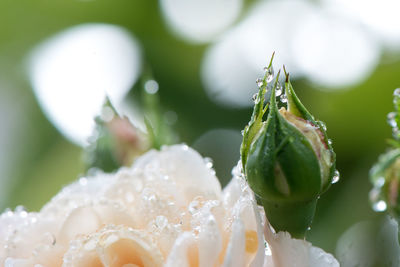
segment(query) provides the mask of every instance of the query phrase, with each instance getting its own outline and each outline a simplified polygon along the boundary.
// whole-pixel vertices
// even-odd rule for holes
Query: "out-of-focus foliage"
[[[174,35],[163,19],[158,2],[153,0],[84,1],[70,0],[53,1],[5,0],[0,2],[0,170],[1,179],[8,182],[1,185],[0,209],[21,204],[32,210],[37,210],[64,185],[74,180],[84,172],[81,149],[68,141],[47,120],[38,105],[27,77],[27,62],[30,51],[43,40],[69,27],[84,23],[102,22],[122,26],[134,35],[142,47],[143,58],[150,67],[160,87],[159,94],[163,110],[176,112],[177,120],[173,127],[182,141],[189,145],[196,144],[204,156],[212,157],[219,177],[226,182],[230,174],[229,168],[222,169],[217,166],[226,166],[227,157],[218,150],[207,148],[207,143],[195,141],[208,131],[217,128],[232,129],[239,132],[250,119],[251,108],[231,108],[217,104],[208,98],[201,80],[201,66],[207,44],[190,44]],[[333,186],[319,201],[313,227],[306,238],[329,252],[334,252],[338,238],[349,227],[359,221],[379,217],[369,208],[368,193],[371,187],[368,180],[368,169],[385,147],[385,139],[391,137],[390,128],[386,126],[386,114],[392,110],[392,90],[400,86],[400,55],[383,49],[380,64],[364,82],[341,90],[317,90],[316,86],[303,78],[291,80],[305,106],[328,126],[328,133],[333,142],[337,156],[337,168],[341,173],[341,181]],[[133,89],[127,97],[131,104],[138,100]],[[246,1],[239,20],[245,15],[252,1]],[[239,145],[235,144],[235,150],[239,160]],[[222,141],[213,144],[224,146]],[[277,58],[280,50],[276,47]]]

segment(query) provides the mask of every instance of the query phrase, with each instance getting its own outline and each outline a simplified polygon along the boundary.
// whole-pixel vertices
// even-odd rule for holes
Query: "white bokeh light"
[[[257,92],[255,78],[262,75],[262,69],[255,69],[245,58],[245,56],[238,46],[238,36],[233,31],[224,36],[222,40],[209,48],[205,53],[202,66],[202,80],[207,93],[211,100],[223,106],[238,107],[246,107],[252,105],[252,95]]]
[[[85,145],[92,131],[94,124],[93,118],[98,114],[107,94],[114,105],[118,105],[135,82],[139,74],[141,66],[141,55],[139,46],[133,37],[124,29],[115,25],[101,24],[82,24],[68,29],[50,38],[36,48],[31,55],[29,65],[29,76],[36,96],[40,105],[49,119],[60,131],[64,135],[73,142],[80,145]]]
[[[237,34],[240,36],[238,45],[245,55],[245,59],[249,61],[251,65],[258,69],[262,69],[268,62],[273,52],[277,52],[273,64],[275,69],[279,69],[284,64],[291,73],[291,76],[300,76],[301,72],[292,58],[291,50],[292,36],[296,30],[298,23],[315,12],[315,10],[311,4],[305,1],[291,0],[275,0],[270,1],[262,1],[251,9],[248,17],[237,27]]]
[[[324,0],[323,3],[330,8],[348,16],[351,18],[357,19],[370,29],[382,42],[387,48],[400,51],[400,20],[399,16],[400,8],[400,0]]]
[[[366,79],[375,68],[378,63],[380,52],[379,46],[371,36],[358,25],[342,18],[320,12],[307,17],[303,20],[298,22],[298,27],[293,36],[292,44],[293,54],[293,58],[310,81],[328,88],[337,88],[349,86],[356,84]]]
[[[303,19],[313,11],[312,6],[306,2],[300,1],[283,0],[281,1],[274,1],[262,2],[258,4],[250,11],[248,16],[236,27],[225,34],[214,44],[206,51],[203,61],[202,70],[202,79],[207,93],[212,100],[221,105],[233,107],[245,107],[253,105],[252,95],[258,91],[255,81],[257,77],[262,77],[263,73],[263,67],[267,65],[274,50],[276,54],[273,65],[276,70],[281,68],[284,63],[294,78],[302,75],[292,58],[290,44],[292,34],[299,20]]]
[[[212,40],[222,32],[236,20],[240,13],[243,4],[243,0],[160,0],[161,10],[167,23],[176,34],[188,41],[196,43],[204,43]]]

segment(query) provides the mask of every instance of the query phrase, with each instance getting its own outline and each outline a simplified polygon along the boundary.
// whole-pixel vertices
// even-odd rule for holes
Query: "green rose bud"
[[[270,65],[266,69],[266,74],[263,79],[257,81],[260,87],[258,94],[255,99],[255,104],[252,117],[243,134],[243,141],[241,149],[241,158],[245,175],[249,184],[262,203],[269,221],[276,231],[288,231],[293,237],[303,237],[306,231],[310,227],[315,211],[317,198],[328,189],[332,182],[338,181],[338,173],[335,169],[335,155],[326,134],[326,127],[322,122],[316,121],[312,115],[308,112],[297,97],[286,73],[285,90],[284,94],[280,96],[280,105],[287,103],[287,107],[278,108],[278,104],[276,100],[277,94],[283,93],[279,81],[279,74],[273,82],[272,59]],[[265,96],[268,90],[270,94],[269,103],[264,106]],[[266,114],[266,121],[263,120]]]
[[[394,91],[394,101],[395,111],[388,114],[388,124],[392,127],[394,140],[390,140],[392,148],[384,154],[380,156],[378,162],[373,167],[370,172],[370,179],[373,185],[373,188],[370,193],[370,198],[372,205],[372,207],[375,211],[380,212],[386,211],[400,223],[400,197],[399,199],[400,188],[400,135],[398,126],[400,122],[399,112],[400,108],[400,90],[399,88]]]
[[[146,134],[132,124],[127,117],[121,117],[117,112],[108,99],[107,99],[101,110],[101,114],[95,118],[96,125],[93,133],[89,140],[89,144],[85,149],[84,157],[87,170],[94,168],[96,169],[100,169],[106,172],[111,172],[116,170],[122,166],[129,166],[139,156],[147,151],[151,148],[151,144]]]

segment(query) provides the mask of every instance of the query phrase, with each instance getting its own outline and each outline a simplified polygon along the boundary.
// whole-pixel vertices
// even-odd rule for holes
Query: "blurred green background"
[[[195,147],[205,156],[213,158],[217,174],[224,184],[229,178],[231,169],[239,157],[240,133],[250,118],[252,108],[247,104],[231,104],[219,97],[216,102],[208,94],[202,70],[207,51],[223,40],[224,32],[230,32],[251,14],[253,6],[260,1],[244,1],[232,20],[210,37],[197,39],[179,32],[166,18],[167,14],[160,2],[170,3],[174,1],[133,0],[97,1],[82,1],[62,0],[54,1],[2,0],[0,4],[0,186],[1,190],[0,209],[22,205],[31,210],[38,210],[45,203],[63,186],[73,181],[83,173],[82,148],[64,137],[47,118],[36,98],[29,74],[28,62],[31,51],[48,38],[70,27],[85,23],[106,23],[122,27],[134,37],[141,48],[141,58],[151,69],[160,88],[159,93],[163,110],[175,112],[177,119],[173,126],[181,141]],[[354,223],[364,220],[375,219],[380,216],[372,212],[368,199],[368,193],[371,187],[368,178],[368,171],[380,153],[385,151],[387,138],[391,137],[391,130],[386,121],[386,114],[393,110],[392,93],[395,88],[400,87],[400,43],[387,45],[375,36],[368,23],[334,13],[334,17],[360,26],[376,45],[376,59],[370,68],[353,81],[340,84],[340,75],[331,79],[338,79],[333,85],[314,78],[297,64],[292,64],[294,73],[300,68],[299,74],[293,77],[294,88],[305,105],[317,118],[325,122],[337,156],[337,166],[341,174],[340,182],[334,185],[320,198],[314,223],[308,237],[314,244],[334,253],[338,237]],[[273,29],[267,24],[261,25],[261,35],[274,41],[259,57],[267,63],[271,47],[280,37],[291,38],[292,31]],[[339,70],[353,65],[352,51],[347,51],[345,47],[354,48],[352,33],[348,39],[342,39],[345,54],[339,65],[335,62],[322,62]],[[244,77],[246,85],[250,81],[251,87],[242,89],[251,97],[256,90],[257,71]],[[308,5],[315,5],[317,14],[325,18],[332,15],[320,6],[329,1],[309,1]],[[291,60],[297,48],[288,53],[278,46],[271,48],[277,52],[277,59],[282,55]],[[234,77],[230,78],[228,73],[220,79],[236,82],[241,72],[233,73]],[[225,58],[231,67],[235,67],[231,62],[236,59],[237,53]],[[311,48],[318,42],[318,34],[308,41]],[[288,24],[284,12],[279,20],[273,23]],[[210,21],[211,12],[200,24]],[[326,27],[325,31],[329,35],[334,28]],[[245,68],[247,63],[238,62],[237,66]],[[127,97],[135,101],[132,91]],[[252,42],[263,44],[257,37]],[[320,72],[330,72],[321,66]],[[230,5],[229,1],[219,1],[226,5]],[[327,48],[327,54],[336,52]],[[210,0],[203,3],[211,5]]]

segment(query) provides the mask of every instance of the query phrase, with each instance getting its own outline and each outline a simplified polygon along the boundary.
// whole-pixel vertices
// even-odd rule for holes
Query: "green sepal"
[[[264,107],[265,96],[266,92],[267,85],[268,71],[262,79],[262,86],[260,86],[257,96],[256,95],[255,103],[250,121],[243,131],[243,138],[240,150],[242,165],[244,171],[250,147],[255,137],[259,132],[263,124],[262,120],[265,113],[268,108],[268,104]],[[269,65],[266,69],[272,69],[272,64],[274,56],[273,52]]]
[[[322,184],[322,189],[321,193],[323,193],[331,187],[332,180],[335,174],[336,168],[336,153],[335,153],[327,135],[326,128],[325,124],[321,121],[316,120],[312,114],[308,111],[297,96],[290,81],[290,75],[286,71],[284,66],[285,77],[286,75],[285,84],[285,92],[288,100],[287,101],[288,112],[289,112],[307,121],[313,125],[317,126],[322,136],[321,141],[326,148],[330,153],[331,159],[328,180]]]

